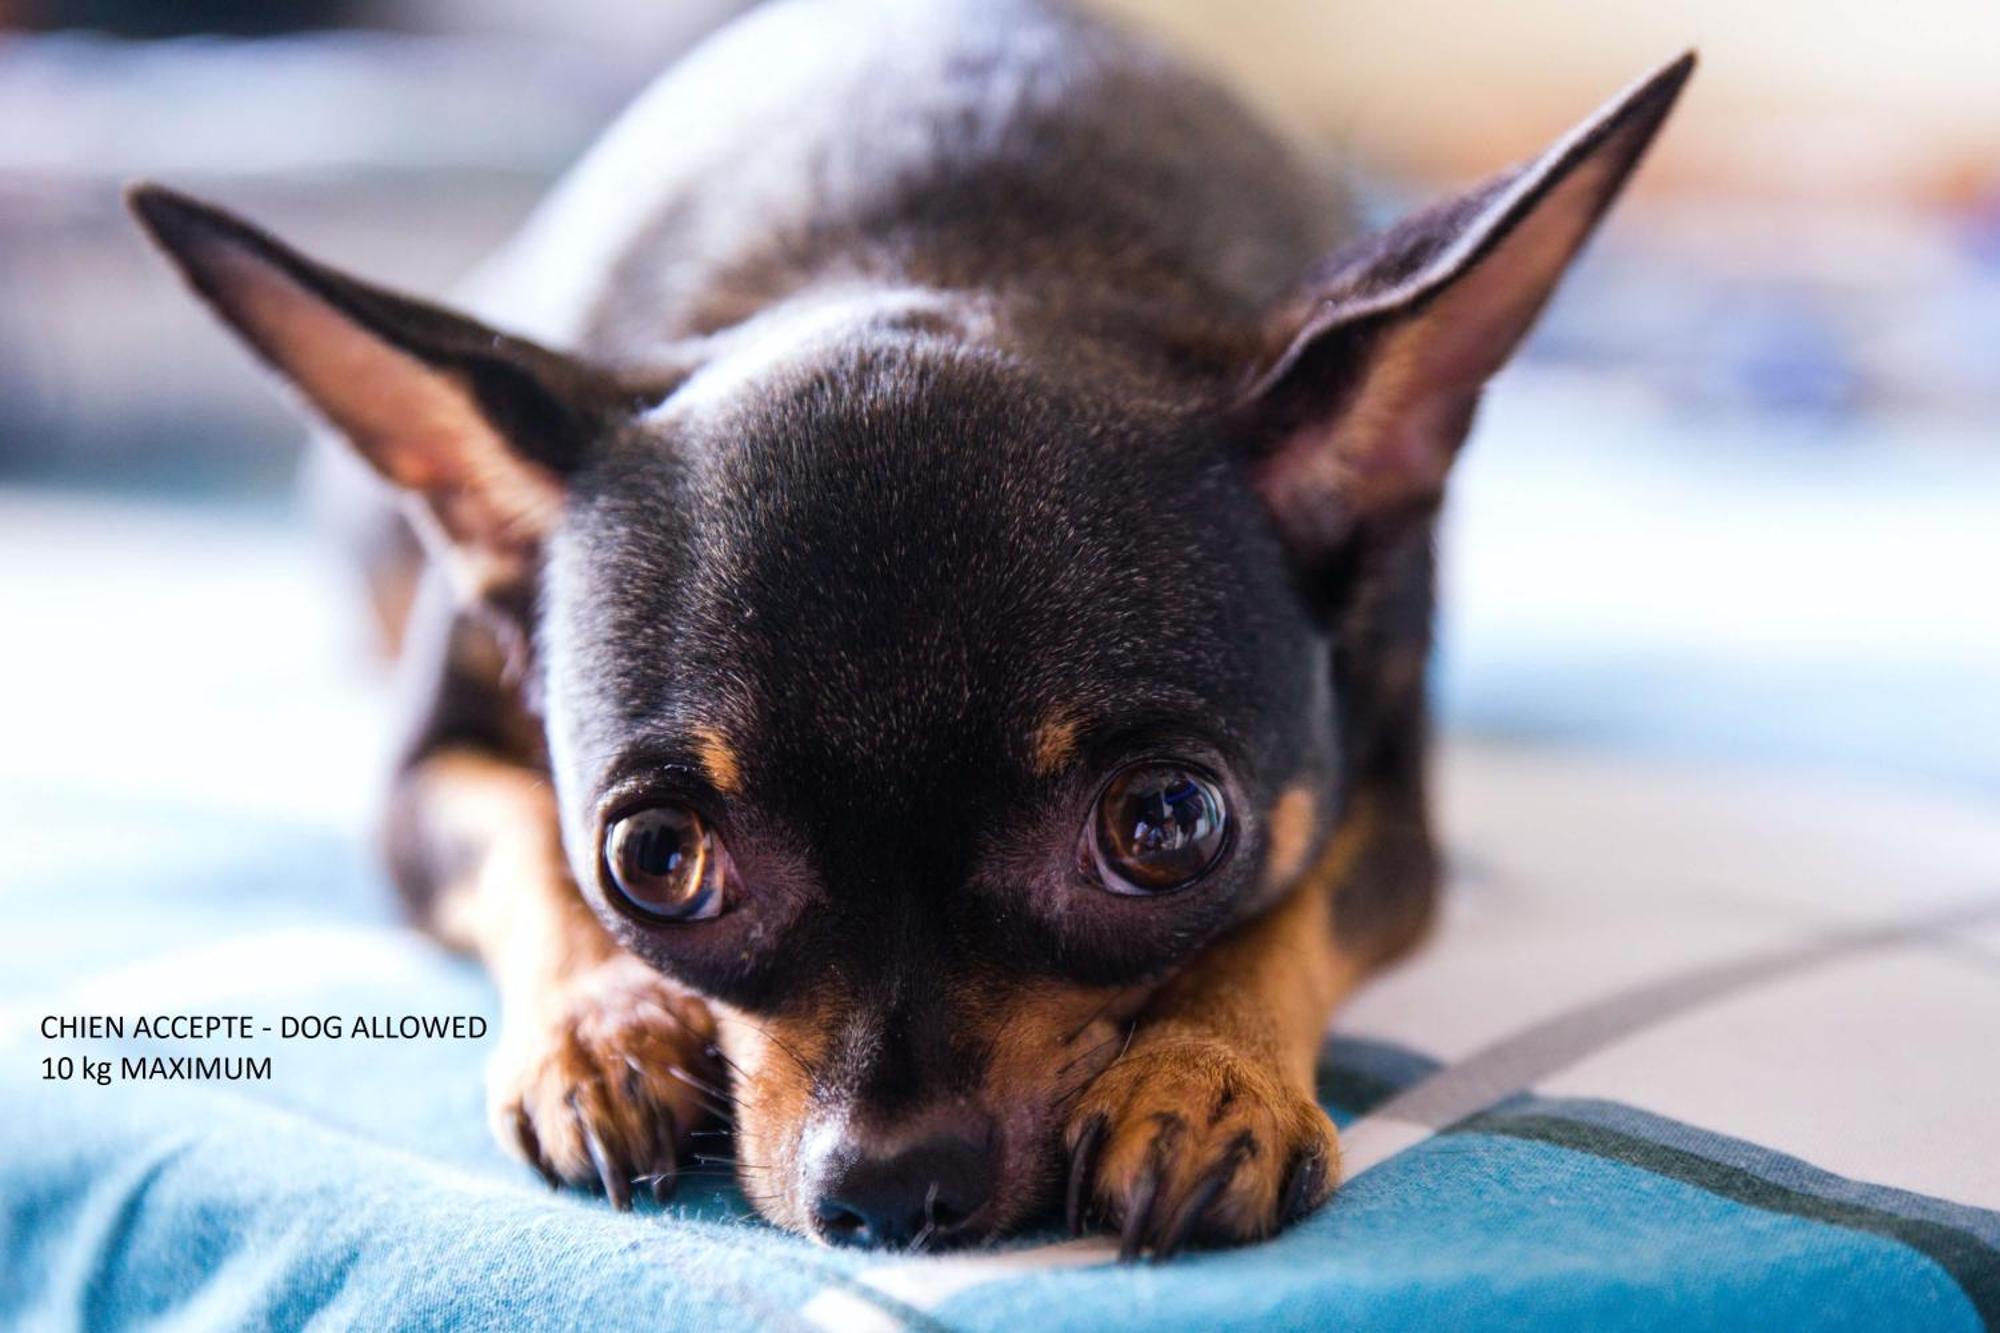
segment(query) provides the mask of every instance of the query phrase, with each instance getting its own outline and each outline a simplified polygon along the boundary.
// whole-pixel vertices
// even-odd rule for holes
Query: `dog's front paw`
[[[1131,1259],[1146,1251],[1165,1258],[1187,1244],[1230,1244],[1263,1237],[1313,1210],[1331,1194],[1339,1160],[1336,1130],[1316,1102],[1299,1091],[1268,1060],[1242,1054],[1217,1038],[1164,1035],[1149,1041],[1143,1030],[1137,1043],[1088,1088],[1070,1118],[1066,1136],[1070,1165],[1067,1205],[1072,1233],[1099,1222],[1120,1232],[1122,1258]]]
[[[488,1072],[488,1113],[500,1143],[526,1159],[554,1187],[563,1182],[601,1187],[615,1207],[628,1209],[634,1184],[649,1184],[657,1200],[671,1193],[685,1136],[720,1107],[724,1093],[713,1045],[714,1022],[706,1006],[636,958],[620,955],[568,980],[541,1005],[533,1018],[508,1024]]]

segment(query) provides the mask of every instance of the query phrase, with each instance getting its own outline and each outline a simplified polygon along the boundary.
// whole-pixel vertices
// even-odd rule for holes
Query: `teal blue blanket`
[[[1992,726],[1973,726],[1991,671],[1958,695],[1914,663],[1812,696],[1907,758],[1924,782],[1860,784],[1757,772],[1743,756],[1745,718],[1805,726],[1749,687],[1820,660],[1880,662],[1888,646],[1862,621],[1851,655],[1810,644],[1764,665],[1704,603],[1646,604],[1645,635],[1679,623],[1687,660],[1723,664],[1749,684],[1637,689],[1627,665],[1661,649],[1617,637],[1635,568],[1669,589],[1682,548],[1575,522],[1688,483],[1712,505],[1735,490],[1674,454],[1602,450],[1602,432],[1534,418],[1512,433],[1502,410],[1457,519],[1478,560],[1460,568],[1459,727],[1441,757],[1440,813],[1457,873],[1438,940],[1343,1011],[1322,1088],[1344,1131],[1346,1183],[1329,1208],[1268,1245],[1132,1268],[1044,1236],[981,1255],[916,1259],[819,1249],[761,1225],[717,1169],[693,1173],[668,1207],[621,1216],[586,1195],[554,1195],[488,1141],[480,1079],[491,1039],[145,1041],[129,1027],[141,1015],[494,1015],[484,977],[398,926],[361,834],[388,728],[379,687],[355,677],[337,586],[279,516],[112,505],[0,490],[0,623],[9,637],[0,702],[0,1329],[439,1327],[1204,1328],[1976,1328],[2000,1318],[2000,845]],[[1535,601],[1574,587],[1504,560],[1526,531],[1556,549],[1606,551],[1604,601],[1565,608]],[[268,1080],[84,1080],[81,1060],[267,1057]],[[1808,550],[1835,564],[1895,487],[1872,482]],[[1932,533],[1911,528],[1868,549],[1915,589]],[[1614,465],[1650,469],[1622,489],[1536,500],[1552,479],[1597,477]],[[1593,678],[1571,639],[1542,643],[1543,626],[1587,622],[1608,647]],[[123,1016],[123,1040],[42,1035],[45,1019]],[[1596,751],[1548,748],[1545,736],[1589,704]],[[1757,493],[1710,533],[1710,552],[1755,527]],[[1952,549],[1993,541],[1968,500]],[[1467,742],[1464,718],[1545,744]]]
[[[696,1173],[668,1206],[625,1216],[582,1194],[553,1194],[488,1142],[481,1115],[482,1040],[245,1040],[48,1039],[40,1029],[51,1015],[204,1013],[250,1016],[492,1014],[492,994],[478,972],[397,928],[364,857],[342,836],[148,803],[85,809],[57,791],[22,801],[9,823],[0,929],[0,1327],[657,1327],[1098,1328],[1141,1321],[1156,1327],[1974,1328],[2000,1320],[2000,1214],[1833,1175],[1771,1150],[1602,1099],[1511,1094],[1384,1157],[1354,1178],[1328,1209],[1270,1244],[1156,1265],[1116,1266],[1101,1251],[1028,1238],[1015,1249],[965,1258],[905,1259],[818,1248],[758,1223],[724,1178]],[[1343,1124],[1435,1085],[1449,1070],[1401,1044],[1347,1037],[1329,1044],[1322,1092]],[[268,1080],[44,1079],[44,1059],[267,1057]],[[102,854],[64,869],[62,851],[97,843]]]

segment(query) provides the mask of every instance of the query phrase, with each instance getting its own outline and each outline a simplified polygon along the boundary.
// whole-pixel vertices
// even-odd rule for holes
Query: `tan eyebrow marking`
[[[1264,876],[1266,883],[1275,886],[1293,881],[1303,872],[1316,824],[1313,794],[1309,786],[1301,782],[1286,789],[1272,808],[1268,818],[1267,847]]]
[[[709,781],[723,794],[734,795],[740,791],[742,777],[740,761],[727,740],[718,730],[705,726],[694,728],[693,735],[695,752]]]
[[[1060,771],[1075,757],[1081,724],[1072,712],[1058,708],[1047,714],[1035,732],[1031,742],[1031,766],[1036,776],[1049,777]]]

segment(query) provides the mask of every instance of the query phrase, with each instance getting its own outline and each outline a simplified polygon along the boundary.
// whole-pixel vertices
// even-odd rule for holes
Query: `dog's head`
[[[958,296],[862,288],[780,306],[708,341],[698,365],[649,387],[332,272],[214,209],[151,187],[134,192],[134,207],[205,298],[392,482],[408,491],[462,589],[529,640],[574,876],[622,944],[714,999],[735,1077],[741,1159],[758,1206],[778,1221],[832,1238],[966,1240],[1018,1221],[1049,1192],[1065,1106],[1117,1053],[1128,1023],[1176,963],[1295,885],[1339,819],[1344,792],[1335,669],[1342,616],[1377,549],[1428,523],[1484,382],[1511,352],[1655,133],[1691,66],[1685,59],[1646,81],[1527,166],[1331,257],[1245,346],[1223,392],[1198,408],[1146,398],[998,334],[987,310]]]

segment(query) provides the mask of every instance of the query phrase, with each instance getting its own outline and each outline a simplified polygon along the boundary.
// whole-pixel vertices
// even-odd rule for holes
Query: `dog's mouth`
[[[768,1220],[830,1245],[935,1252],[975,1246],[1057,1213],[1066,1177],[1065,1111],[1118,1054],[1123,1026],[1105,1021],[1106,1032],[1080,1032],[1068,1051],[1038,1062],[1038,1078],[1007,1077],[1020,1071],[989,1068],[983,1093],[937,1098],[893,1116],[864,1112],[825,1088],[807,1087],[777,1068],[750,1066],[738,1072],[736,1127],[739,1175],[744,1195]]]
[[[1062,1132],[1051,1106],[1011,1116],[1013,1131],[971,1099],[946,1100],[893,1120],[872,1120],[818,1108],[795,1127],[765,1126],[738,1114],[740,1183],[747,1198],[771,1221],[832,1246],[935,1252],[975,1246],[1015,1228],[1053,1202],[1049,1190]],[[1019,1133],[1031,1119],[1036,1127],[1025,1140]],[[788,1150],[768,1151],[790,1138]]]
[[[739,1183],[747,1199],[769,1221],[831,1245],[933,1251],[966,1248],[1057,1214],[1067,1184],[1069,1117],[1091,1084],[1118,1058],[1151,987],[1084,988],[1042,985],[986,990],[983,1005],[957,1004],[959,1066],[924,1068],[885,1106],[879,1065],[842,1051],[837,1039],[842,1026],[824,1013],[752,1016],[716,1003],[719,1043],[729,1063]]]
[[[1004,1215],[998,1191],[1007,1174],[995,1123],[972,1107],[938,1107],[884,1139],[871,1134],[834,1142],[824,1154],[805,1153],[804,1180],[813,1235],[833,1245],[938,1250],[963,1247],[987,1239]]]

